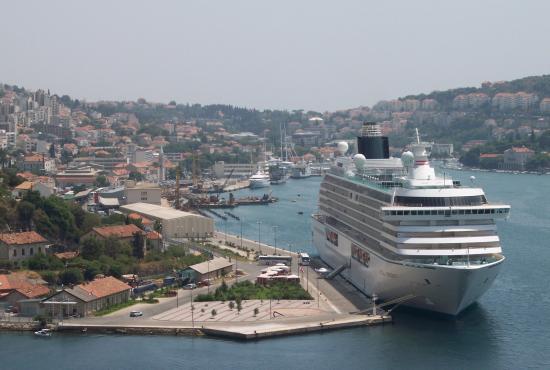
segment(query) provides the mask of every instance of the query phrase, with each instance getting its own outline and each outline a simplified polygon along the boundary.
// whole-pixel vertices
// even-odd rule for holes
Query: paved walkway
[[[192,313],[190,302],[182,306],[167,311],[153,317],[152,320],[179,322],[188,322],[192,320],[199,322],[255,322],[269,320],[276,318],[313,316],[328,313],[318,309],[313,301],[291,300],[246,300],[241,303],[243,309],[239,312],[235,304],[234,308],[230,308],[229,302],[214,301],[212,302],[193,302],[194,309]],[[214,315],[212,313],[213,309],[216,311]]]

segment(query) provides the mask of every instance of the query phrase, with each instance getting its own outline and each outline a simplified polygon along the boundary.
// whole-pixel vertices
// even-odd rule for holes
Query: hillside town
[[[0,85],[0,157],[2,197],[0,203],[0,264],[4,271],[0,276],[0,301],[7,303],[11,310],[32,315],[53,313],[44,300],[62,297],[83,301],[74,314],[82,315],[129,301],[131,289],[152,284],[152,279],[138,280],[133,276],[163,276],[207,261],[219,250],[210,243],[215,236],[214,219],[239,218],[230,212],[220,213],[212,209],[277,202],[273,196],[236,198],[232,192],[259,184],[255,176],[269,170],[272,184],[282,183],[290,176],[303,177],[321,175],[335,155],[337,141],[347,141],[352,145],[365,120],[377,120],[383,134],[392,137],[391,153],[398,157],[411,140],[413,131],[418,128],[432,158],[477,168],[507,171],[547,171],[550,166],[550,96],[524,91],[500,92],[511,83],[483,83],[480,89],[468,89],[379,102],[371,108],[365,107],[334,112],[260,111],[221,105],[206,106],[171,103],[151,103],[143,99],[133,102],[88,102],[57,95],[45,90],[30,91],[16,86]],[[244,251],[232,250],[221,254],[229,259],[238,257]],[[254,258],[254,251],[246,250],[247,257]]]

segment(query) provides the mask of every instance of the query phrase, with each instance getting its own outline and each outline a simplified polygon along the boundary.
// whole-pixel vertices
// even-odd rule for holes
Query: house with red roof
[[[0,233],[0,260],[5,260],[17,262],[31,257],[36,254],[46,253],[50,243],[41,235],[34,231],[25,231],[27,232],[4,233]]]
[[[127,284],[111,276],[106,277],[97,278],[92,281],[67,288],[57,292],[44,300],[42,303],[46,314],[50,316],[58,316],[61,311],[64,317],[76,315],[82,317],[88,316],[94,312],[114,305],[126,302],[130,299],[131,287]]]
[[[28,278],[19,274],[14,273],[10,274],[0,274],[0,302],[4,303],[5,305],[17,307],[19,313],[19,302],[23,300],[34,299],[47,296],[49,294],[50,290],[43,282]]]
[[[504,151],[503,156],[504,162],[503,166],[505,169],[523,171],[528,160],[532,158],[536,152],[524,146],[521,147],[513,147]]]
[[[131,223],[127,225],[119,225],[99,227],[94,227],[90,232],[83,236],[83,238],[96,238],[100,240],[106,240],[110,238],[114,238],[121,242],[125,242],[131,245],[134,241],[135,233],[140,233],[143,237],[143,243],[142,247],[145,254],[146,248],[146,233],[134,224]]]

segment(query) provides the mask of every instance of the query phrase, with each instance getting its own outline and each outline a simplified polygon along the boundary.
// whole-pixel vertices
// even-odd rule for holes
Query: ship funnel
[[[383,136],[379,125],[374,122],[365,122],[361,128],[360,135],[357,140],[358,153],[363,154],[366,159],[385,159],[389,158],[389,146],[387,137]]]

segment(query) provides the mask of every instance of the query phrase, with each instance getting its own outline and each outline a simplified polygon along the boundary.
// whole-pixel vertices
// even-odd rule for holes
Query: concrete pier
[[[203,287],[193,290],[179,290],[177,298],[161,298],[157,305],[139,304],[126,308],[105,316],[65,320],[57,329],[61,331],[79,331],[126,334],[191,335],[203,335],[218,336],[240,340],[254,340],[278,336],[302,334],[335,329],[384,324],[392,321],[391,317],[379,310],[376,315],[353,314],[357,312],[363,312],[372,307],[372,302],[339,276],[332,280],[322,279],[312,266],[298,266],[297,252],[292,252],[252,240],[242,239],[242,246],[251,251],[259,251],[263,254],[293,255],[292,273],[299,275],[302,286],[312,296],[314,300],[243,300],[241,311],[229,306],[227,302],[192,302],[193,296],[215,289],[220,282],[210,287]],[[238,251],[242,255],[241,250],[225,245],[225,240],[241,247],[241,240],[238,236],[216,232],[211,242]],[[247,273],[241,279],[254,280],[263,267],[254,261],[240,262],[238,267]],[[143,311],[143,317],[128,317],[131,310]]]

